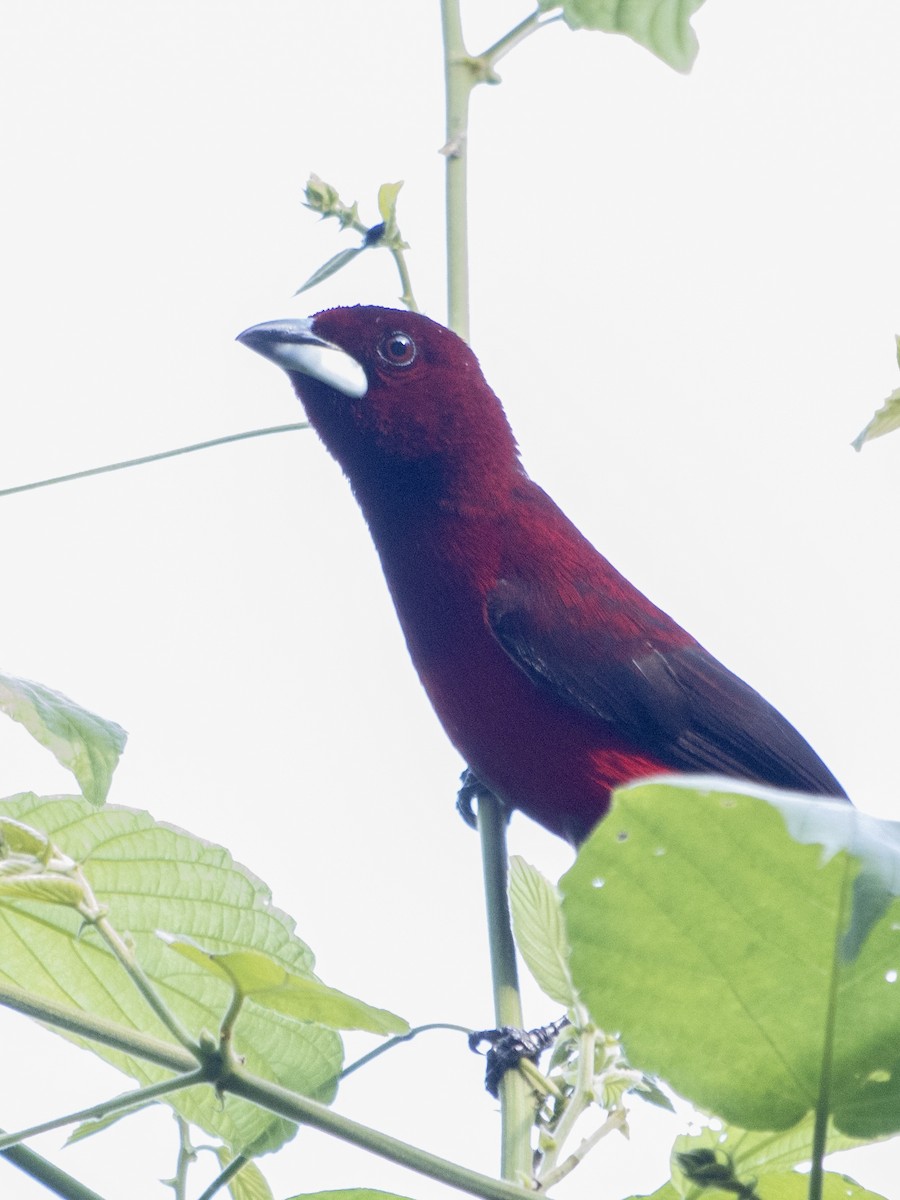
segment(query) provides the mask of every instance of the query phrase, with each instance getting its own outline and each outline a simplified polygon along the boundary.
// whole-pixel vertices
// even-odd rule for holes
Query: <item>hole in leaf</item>
[[[891,1079],[891,1072],[881,1069],[876,1069],[869,1073],[865,1080],[866,1083],[889,1083]]]

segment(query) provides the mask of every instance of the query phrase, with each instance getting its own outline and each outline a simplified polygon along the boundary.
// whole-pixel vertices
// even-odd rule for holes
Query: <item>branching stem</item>
[[[541,28],[562,19],[562,11],[560,7],[547,10],[538,9],[523,20],[486,50],[478,56],[478,60],[485,64],[486,68],[491,69],[512,50]]]
[[[176,1039],[199,1063],[206,1057],[204,1051],[161,997],[137,960],[133,949],[112,925],[108,919],[105,907],[99,904],[82,870],[79,866],[73,872],[83,889],[85,900],[78,906],[78,910],[84,919],[93,926],[115,956],[153,1012]]]
[[[139,1107],[157,1099],[206,1081],[209,1076],[205,1069],[201,1068],[187,1074],[136,1089],[95,1105],[42,1123],[14,1133],[3,1134],[0,1138],[0,1151],[48,1131],[89,1120],[100,1119],[121,1111]]]

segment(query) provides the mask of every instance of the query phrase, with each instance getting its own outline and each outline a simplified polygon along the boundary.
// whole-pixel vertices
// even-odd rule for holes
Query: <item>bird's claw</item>
[[[466,768],[460,777],[461,783],[457,794],[456,807],[459,814],[467,825],[473,829],[477,829],[477,813],[475,805],[479,795],[487,791],[470,769]]]

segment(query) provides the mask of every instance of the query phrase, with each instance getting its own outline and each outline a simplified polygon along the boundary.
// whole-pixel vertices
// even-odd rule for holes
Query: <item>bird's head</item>
[[[445,475],[489,462],[517,470],[516,444],[499,401],[485,381],[476,358],[467,344],[450,330],[419,314],[385,308],[359,306],[326,310],[308,319],[287,319],[254,326],[240,334],[237,340],[281,366],[288,374],[314,428],[354,483],[363,483],[367,473],[402,470],[405,463],[426,469],[430,462]]]

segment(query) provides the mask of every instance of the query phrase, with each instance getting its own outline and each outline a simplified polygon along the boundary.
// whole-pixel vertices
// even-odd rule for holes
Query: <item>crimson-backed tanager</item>
[[[843,789],[801,735],[775,709],[618,573],[525,472],[501,403],[489,387],[469,346],[455,334],[420,314],[361,306],[324,311],[309,320],[290,319],[254,326],[238,339],[286,370],[311,423],[346,475],[370,529],[415,667],[439,719],[479,785],[564,838],[579,844],[608,809],[611,789],[642,777],[668,772],[711,772],[813,794],[843,797]]]

